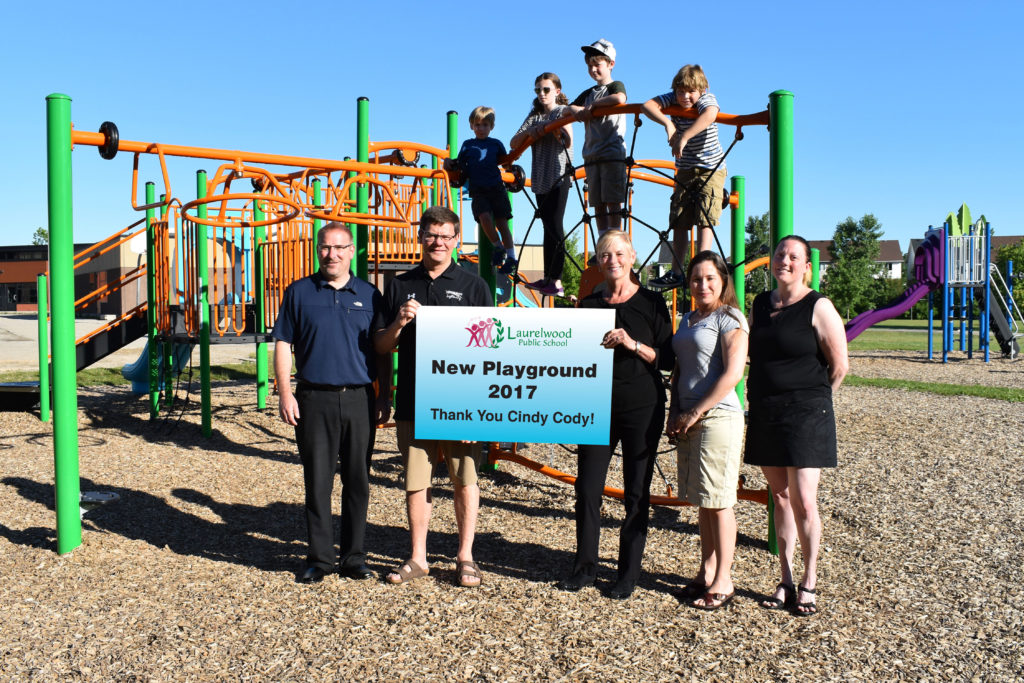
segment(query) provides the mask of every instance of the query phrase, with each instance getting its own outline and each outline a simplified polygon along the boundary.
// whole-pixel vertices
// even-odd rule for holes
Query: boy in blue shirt
[[[626,130],[626,114],[616,114],[596,117],[591,113],[594,108],[623,104],[627,99],[624,83],[612,79],[611,72],[615,64],[616,51],[612,43],[604,38],[582,48],[589,74],[598,84],[580,94],[570,106],[577,120],[585,123],[585,139],[582,154],[586,170],[589,203],[594,209],[599,236],[609,229],[621,229],[621,208],[626,198],[627,183],[625,134]]]
[[[473,216],[493,245],[492,263],[503,275],[514,275],[518,264],[515,255],[515,248],[508,222],[512,217],[511,204],[501,176],[499,162],[507,153],[502,141],[489,137],[495,125],[495,113],[491,107],[478,106],[470,113],[469,121],[476,137],[465,140],[457,156],[471,198]],[[455,163],[446,159],[445,168],[451,170]]]
[[[684,284],[683,265],[688,247],[688,235],[690,228],[697,225],[696,254],[714,247],[714,228],[721,215],[726,174],[723,150],[719,142],[716,120],[719,109],[716,97],[708,91],[708,81],[700,65],[685,65],[672,80],[672,91],[649,100],[642,105],[646,116],[665,127],[677,170],[670,208],[669,225],[672,229],[674,260],[672,270],[648,283],[652,288],[671,289]],[[666,116],[661,109],[674,105],[696,109],[697,117]]]

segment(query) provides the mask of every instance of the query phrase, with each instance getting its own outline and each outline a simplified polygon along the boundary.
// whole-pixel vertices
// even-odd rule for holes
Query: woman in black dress
[[[790,608],[798,617],[816,614],[816,563],[822,533],[817,504],[817,492],[821,468],[836,467],[836,436],[832,397],[848,370],[847,344],[842,320],[832,303],[809,287],[811,274],[810,249],[805,239],[790,235],[779,242],[772,257],[772,271],[778,287],[755,298],[751,311],[748,392],[748,423],[744,461],[761,467],[772,492],[775,509],[775,529],[779,547],[781,579],[772,596],[761,604],[768,609]],[[800,544],[805,571],[798,589],[794,585],[792,565],[796,541]]]
[[[601,500],[610,461],[616,444],[621,442],[625,516],[620,534],[617,581],[607,593],[609,598],[624,599],[631,595],[639,578],[649,519],[649,493],[661,431],[665,420],[665,390],[658,364],[672,361],[670,318],[663,297],[643,288],[631,278],[636,255],[627,234],[618,230],[607,230],[598,242],[596,252],[605,287],[580,301],[582,308],[615,309],[615,327],[604,335],[602,346],[614,350],[610,431],[608,444],[579,446],[576,503],[577,550],[572,574],[558,583],[558,588],[574,592],[594,583],[597,572]]]

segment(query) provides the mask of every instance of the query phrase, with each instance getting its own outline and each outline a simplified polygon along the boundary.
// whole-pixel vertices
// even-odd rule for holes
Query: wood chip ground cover
[[[83,490],[115,491],[122,499],[85,515],[82,547],[63,557],[55,554],[52,428],[27,413],[0,413],[0,572],[0,678],[7,680],[268,680],[397,679],[436,680],[1018,680],[1024,676],[1024,574],[1021,561],[1024,516],[1024,404],[864,387],[843,387],[836,399],[841,466],[823,476],[820,501],[825,530],[819,577],[821,614],[808,620],[761,610],[756,602],[776,584],[776,562],[766,549],[766,509],[750,502],[738,504],[737,598],[729,609],[707,614],[681,606],[673,594],[697,568],[696,510],[654,508],[643,577],[632,600],[615,602],[600,593],[613,579],[621,503],[606,500],[599,586],[568,595],[552,588],[570,567],[574,548],[573,489],[507,462],[482,482],[482,507],[475,550],[486,580],[479,590],[453,586],[456,541],[450,489],[445,477],[438,478],[430,542],[431,577],[402,586],[328,578],[312,588],[293,583],[305,553],[301,473],[290,430],[272,412],[257,413],[252,384],[228,383],[214,387],[214,436],[204,440],[195,409],[150,423],[145,402],[118,388],[80,392],[80,464]],[[383,573],[407,555],[408,539],[393,431],[382,430],[374,456],[367,550],[372,568]],[[1024,387],[1024,364],[1009,361],[934,363],[915,355],[858,353],[852,371],[863,376]],[[575,456],[562,446],[531,445],[525,455],[573,473]],[[659,466],[674,486],[674,455],[664,443]],[[764,486],[759,471],[743,466],[749,487]],[[664,493],[665,484],[657,473],[653,493]]]

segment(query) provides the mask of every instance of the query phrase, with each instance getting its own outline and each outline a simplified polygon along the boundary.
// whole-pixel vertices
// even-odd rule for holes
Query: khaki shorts
[[[477,470],[481,452],[479,443],[441,440],[419,440],[414,438],[414,427],[412,421],[396,421],[398,447],[402,456],[406,491],[419,491],[430,487],[434,466],[444,457],[447,463],[450,478],[455,484],[466,486],[477,484]]]
[[[695,169],[678,169],[675,178],[675,183],[670,206],[669,226],[675,230],[689,230],[692,226],[711,227],[718,225],[723,207],[724,186],[726,177],[726,169],[720,168],[713,173],[708,169],[693,168]]]
[[[679,436],[677,443],[677,464],[679,496],[690,503],[705,508],[717,509],[731,507],[736,504],[744,420],[742,412],[717,408],[712,410],[686,433]]]
[[[624,160],[586,160],[585,163],[589,205],[595,207],[601,204],[615,203],[622,204],[626,201],[627,172]]]

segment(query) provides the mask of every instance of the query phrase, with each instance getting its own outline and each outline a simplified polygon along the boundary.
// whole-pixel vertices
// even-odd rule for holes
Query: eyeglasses
[[[456,239],[457,235],[443,235],[431,233],[421,233],[422,239],[425,243],[431,243],[442,242],[449,243]]]
[[[545,86],[543,87],[535,87],[534,90],[535,94],[539,95],[542,94],[548,94],[554,89],[550,87]]]
[[[347,249],[354,247],[354,242],[346,245],[318,245],[318,249],[320,252],[329,253],[333,251],[336,252],[342,252]]]

